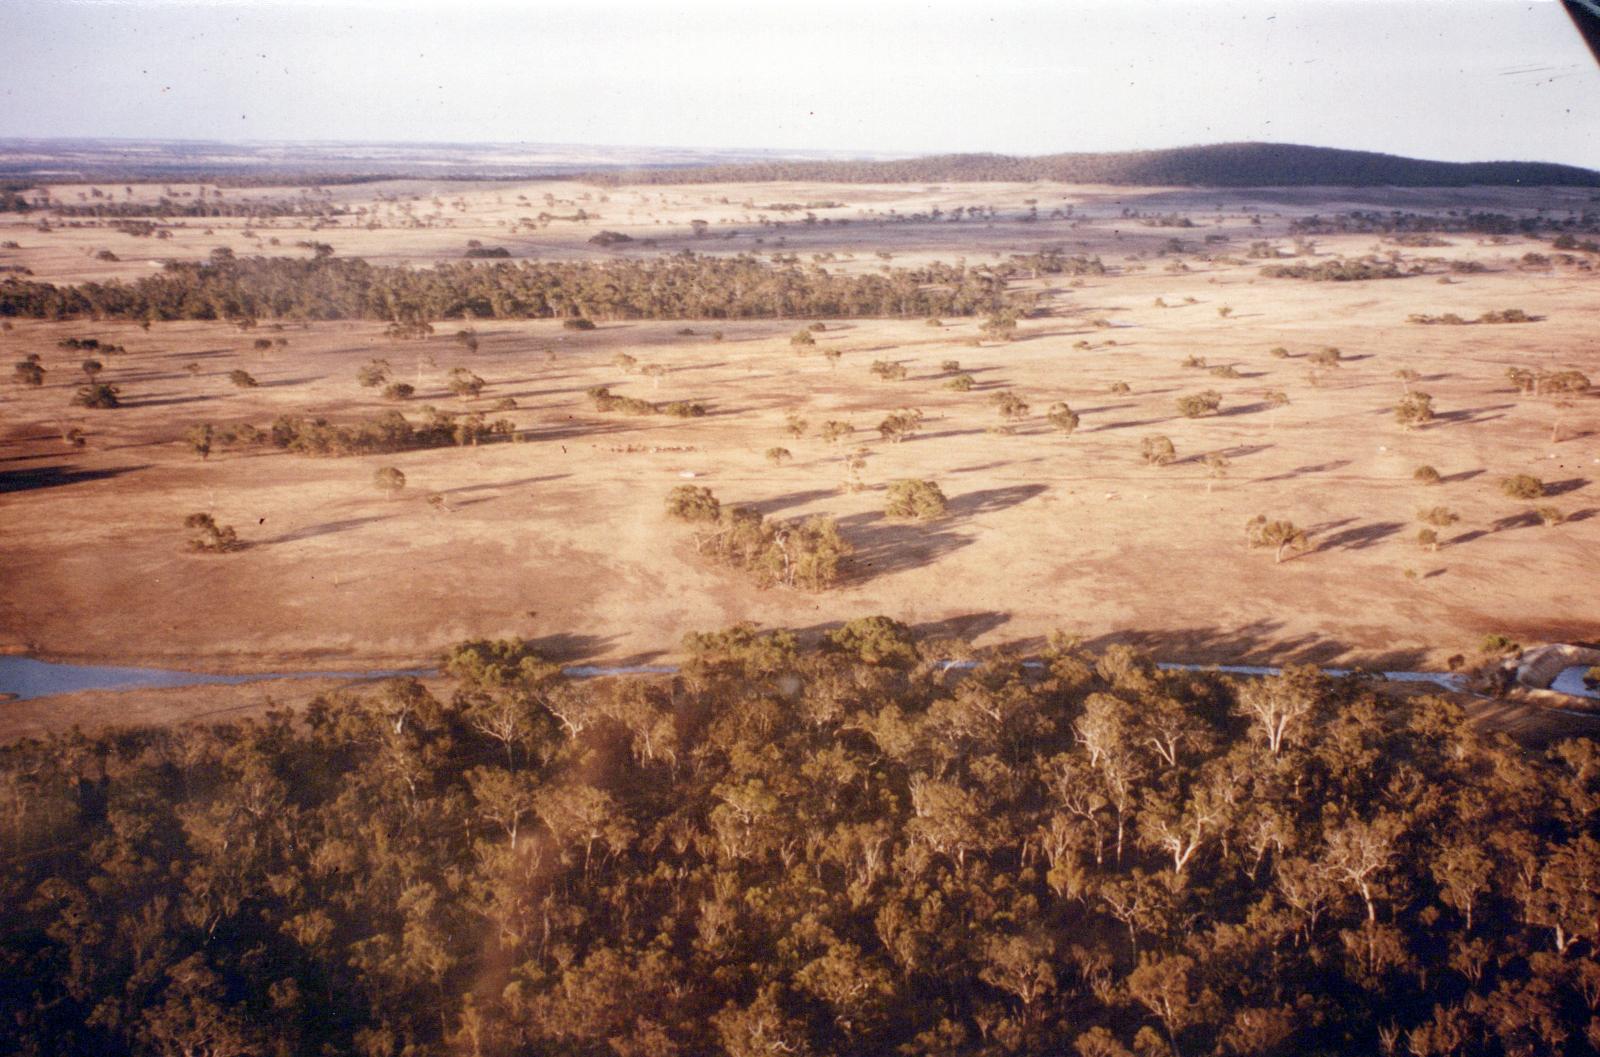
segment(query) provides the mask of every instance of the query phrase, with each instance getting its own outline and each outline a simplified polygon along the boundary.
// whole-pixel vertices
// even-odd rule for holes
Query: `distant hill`
[[[830,161],[774,161],[746,164],[630,169],[588,173],[590,179],[608,183],[786,182],[907,183],[1046,180],[1082,184],[1248,187],[1298,185],[1437,187],[1483,185],[1554,185],[1600,187],[1600,172],[1561,164],[1505,161],[1462,163],[1430,161],[1378,153],[1287,144],[1233,143],[1148,151],[1058,154],[1028,157],[993,154],[949,154],[899,160]]]

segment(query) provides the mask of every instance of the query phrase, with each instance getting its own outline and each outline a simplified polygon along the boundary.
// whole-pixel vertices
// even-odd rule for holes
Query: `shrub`
[[[403,401],[412,397],[416,391],[410,383],[396,382],[386,387],[383,394],[385,398],[396,401]]]
[[[564,319],[562,325],[564,329],[579,331],[591,331],[596,329],[596,324],[592,321],[586,318],[580,317]]]
[[[493,411],[513,411],[517,409],[518,405],[514,397],[506,396],[497,400],[490,408]]]
[[[841,627],[824,634],[824,649],[847,655],[868,664],[892,667],[908,667],[918,662],[919,654],[914,637],[906,625],[885,616],[873,616],[851,620]]]
[[[1441,476],[1437,470],[1429,464],[1418,467],[1414,472],[1413,479],[1418,482],[1427,485],[1432,485],[1440,482]]]
[[[451,392],[457,396],[475,400],[481,393],[486,383],[481,377],[465,368],[458,367],[451,370],[449,377],[448,386]]]
[[[792,459],[792,453],[786,448],[779,446],[768,448],[765,454],[766,459],[775,466],[780,466],[784,463]]]
[[[1290,355],[1287,349],[1281,346],[1277,346],[1269,350],[1269,355],[1274,358],[1279,359],[1288,359]]]
[[[948,373],[952,374],[960,372],[960,361],[953,359],[941,360],[940,368],[943,373]]]
[[[367,388],[374,388],[384,383],[390,377],[390,364],[385,360],[375,359],[358,369],[357,378],[360,385]]]
[[[1459,521],[1459,515],[1444,506],[1435,506],[1419,510],[1417,516],[1419,520],[1426,524],[1440,528],[1447,527]]]
[[[1302,551],[1308,547],[1307,535],[1289,520],[1270,520],[1263,515],[1258,514],[1247,523],[1246,529],[1249,546],[1257,548],[1272,547],[1276,550],[1275,561],[1281,563],[1287,553]]]
[[[1046,417],[1048,422],[1057,430],[1067,435],[1071,435],[1079,425],[1080,416],[1075,412],[1064,402],[1052,403],[1047,410]]]
[[[815,346],[816,342],[812,333],[806,329],[801,329],[792,334],[789,342],[791,346],[802,350]]]
[[[1394,408],[1395,420],[1408,430],[1427,424],[1435,418],[1431,395],[1420,391],[1414,391],[1404,395]]]
[[[820,434],[824,441],[831,444],[836,442],[854,432],[854,427],[846,422],[835,420],[829,420],[823,424]]]
[[[1220,365],[1209,368],[1208,373],[1212,376],[1231,379],[1235,379],[1240,377],[1239,373],[1232,365]]]
[[[199,552],[221,553],[239,549],[241,545],[233,526],[218,526],[211,514],[202,512],[188,515],[184,522],[185,527],[200,533],[188,541],[188,549]]]
[[[906,479],[893,482],[889,488],[884,515],[893,518],[927,521],[943,517],[947,512],[947,499],[935,481]]]
[[[1126,395],[1131,393],[1131,386],[1127,383],[1122,381],[1118,381],[1111,384],[1109,388],[1110,393],[1116,395]]]
[[[1181,366],[1185,368],[1200,369],[1206,368],[1207,364],[1207,360],[1203,357],[1191,354],[1186,357]]]
[[[1485,636],[1480,644],[1481,652],[1492,655],[1497,654],[1503,655],[1522,652],[1520,644],[1500,633],[1493,633]]]
[[[996,407],[1002,419],[1012,422],[1025,418],[1029,412],[1029,405],[1021,398],[1011,391],[1000,391],[991,395],[990,400]]]
[[[673,417],[686,418],[703,417],[708,411],[702,403],[685,401],[672,401],[660,407],[659,412]]]
[[[907,374],[907,369],[903,364],[880,360],[873,362],[870,368],[871,373],[884,380],[903,380]]]
[[[1516,474],[1502,479],[1500,485],[1502,492],[1510,498],[1529,500],[1541,498],[1545,495],[1545,486],[1540,478],[1527,474]]]
[[[1143,438],[1141,444],[1141,453],[1145,464],[1153,466],[1164,466],[1170,464],[1176,457],[1176,452],[1172,441],[1164,435],[1151,435]]]
[[[924,417],[920,409],[902,408],[886,416],[878,426],[879,435],[885,440],[898,442],[919,431]]]
[[[46,370],[38,363],[31,360],[15,362],[13,373],[15,380],[22,384],[35,387],[43,386]]]
[[[113,409],[120,406],[119,391],[118,387],[101,383],[91,383],[77,389],[72,401],[75,405],[93,409]]]
[[[1178,409],[1186,418],[1197,418],[1207,414],[1214,413],[1219,409],[1222,397],[1216,390],[1207,390],[1200,393],[1186,395],[1178,398],[1176,402]]]
[[[963,373],[951,378],[944,383],[944,388],[960,392],[965,392],[971,390],[975,383],[971,375]]]
[[[258,381],[246,371],[239,369],[234,369],[229,372],[228,377],[231,383],[237,387],[242,388],[253,388],[259,385]]]
[[[1542,524],[1549,528],[1560,524],[1566,520],[1566,514],[1558,508],[1551,506],[1539,506],[1535,511]]]
[[[406,486],[406,476],[397,467],[387,466],[374,471],[374,486],[386,493],[392,498],[396,497]]]
[[[721,511],[720,503],[709,488],[690,485],[679,485],[669,492],[666,502],[667,513],[673,518],[693,523],[706,523],[718,521]]]

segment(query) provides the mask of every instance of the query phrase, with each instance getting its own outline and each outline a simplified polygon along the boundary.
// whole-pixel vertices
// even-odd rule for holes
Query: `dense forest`
[[[686,252],[667,258],[589,262],[445,263],[426,270],[318,255],[315,259],[239,258],[221,251],[205,262],[168,261],[160,272],[128,282],[87,283],[64,287],[12,278],[0,282],[0,315],[57,319],[79,317],[144,320],[344,319],[421,320],[464,318],[727,319],[809,317],[895,317],[960,316],[995,310],[1002,303],[1006,271],[941,265],[862,275],[834,274],[819,266],[767,263],[750,256],[710,257]]]
[[[635,169],[592,173],[588,179],[601,184],[677,184],[774,181],[857,183],[861,184],[987,181],[1025,182],[1046,180],[1066,183],[1147,186],[1211,186],[1236,187],[1305,186],[1445,186],[1504,185],[1600,187],[1600,172],[1569,165],[1523,162],[1454,163],[1422,160],[1370,152],[1260,142],[1220,144],[1147,151],[1060,154],[1025,157],[991,154],[951,154],[890,161],[785,161],[693,167]]]
[[[688,663],[675,677],[571,681],[522,642],[470,642],[450,651],[441,690],[403,679],[248,721],[55,738],[0,749],[1,1048],[10,1053],[480,1055],[1135,1054],[1590,1054],[1600,1048],[1600,754],[1584,740],[1537,755],[1474,731],[1450,703],[1298,668],[1260,681],[1161,671],[1122,647],[1096,657],[1060,640],[1035,668],[996,654],[961,672],[930,661],[902,625],[871,617],[828,632],[814,649],[745,626],[687,638]]]

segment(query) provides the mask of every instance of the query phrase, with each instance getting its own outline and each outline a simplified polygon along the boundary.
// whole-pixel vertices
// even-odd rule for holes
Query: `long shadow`
[[[1437,413],[1434,421],[1456,424],[1464,424],[1491,421],[1504,416],[1489,413],[1504,411],[1515,407],[1515,404],[1501,404]]]
[[[260,383],[260,388],[274,388],[294,386],[322,380],[325,376],[317,375],[275,380]]]
[[[1573,513],[1566,518],[1566,522],[1573,523],[1587,521],[1600,512],[1593,508],[1586,508]]]
[[[360,517],[324,523],[302,528],[263,542],[267,544],[284,544],[338,533],[358,528],[374,522],[386,520],[389,514]]]
[[[1291,479],[1310,474],[1329,472],[1349,466],[1352,460],[1343,459],[1317,464],[1307,465],[1298,467],[1280,474],[1255,479],[1252,483],[1265,483]]]
[[[99,470],[74,470],[61,465],[34,467],[24,469],[0,471],[0,494],[16,493],[114,478],[124,474],[149,468],[150,463],[141,465]]]
[[[1530,527],[1541,524],[1541,519],[1535,511],[1524,511],[1517,514],[1496,519],[1491,525],[1491,532],[1500,532],[1514,529]]]
[[[741,504],[744,508],[756,511],[764,516],[768,516],[778,511],[802,505],[821,499],[838,495],[838,489],[813,489],[798,491],[756,502]]]
[[[1272,405],[1263,401],[1254,403],[1234,406],[1221,409],[1216,412],[1216,417],[1229,417],[1256,413],[1270,409]]]
[[[1583,488],[1590,482],[1586,479],[1580,478],[1572,478],[1561,481],[1546,483],[1544,487],[1544,492],[1547,497],[1565,495]]]
[[[1403,522],[1379,521],[1339,531],[1319,541],[1316,551],[1339,549],[1360,550],[1376,545],[1380,541],[1396,534],[1406,528]]]
[[[844,578],[847,582],[860,583],[878,576],[924,567],[945,556],[970,544],[972,537],[955,532],[936,523],[890,521],[877,511],[840,518],[838,525],[841,533],[854,547]]]
[[[1126,420],[1098,426],[1087,432],[1096,432],[1127,428],[1134,428],[1159,424],[1172,421],[1173,416],[1167,416],[1140,420]]]
[[[1012,614],[994,611],[986,611],[959,615],[935,621],[928,621],[912,625],[912,630],[919,639],[954,639],[968,642],[1009,622]]]
[[[1047,491],[1047,486],[1040,484],[1027,484],[975,491],[955,497],[948,502],[948,511],[955,516],[968,517],[1009,508]]]
[[[1105,405],[1089,408],[1076,409],[1079,414],[1084,415],[1089,415],[1109,412],[1115,410],[1120,410],[1136,406],[1136,402],[1129,402]]]
[[[1486,471],[1481,468],[1472,470],[1462,471],[1452,474],[1439,477],[1439,483],[1458,483],[1473,479],[1481,475]]]
[[[450,489],[441,490],[435,493],[441,495],[451,495],[469,492],[518,487],[567,478],[570,474],[561,473],[529,477],[513,481],[466,485]]]
[[[1161,660],[1210,663],[1281,665],[1302,664],[1344,666],[1354,649],[1349,643],[1312,633],[1283,638],[1283,622],[1263,618],[1235,630],[1208,627],[1149,632],[1129,631],[1112,632],[1083,642],[1085,649],[1096,654],[1113,644],[1129,645]],[[1381,670],[1416,670],[1426,659],[1425,651],[1416,648],[1362,655],[1365,667]]]
[[[172,406],[209,401],[218,398],[213,396],[185,396],[181,397],[149,398],[138,400],[121,400],[121,406],[125,408],[134,408]]]
[[[926,441],[944,438],[966,436],[985,433],[982,429],[973,428],[969,429],[956,429],[918,433],[909,440]]]

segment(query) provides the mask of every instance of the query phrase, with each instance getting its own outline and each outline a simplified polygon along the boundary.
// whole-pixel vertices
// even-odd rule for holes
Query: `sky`
[[[1445,160],[1540,160],[1600,167],[1600,72],[1556,0],[838,0],[657,3],[581,0],[0,0],[0,136],[539,143],[921,153],[985,151],[1019,154],[1135,149],[1247,140],[1306,143]]]

